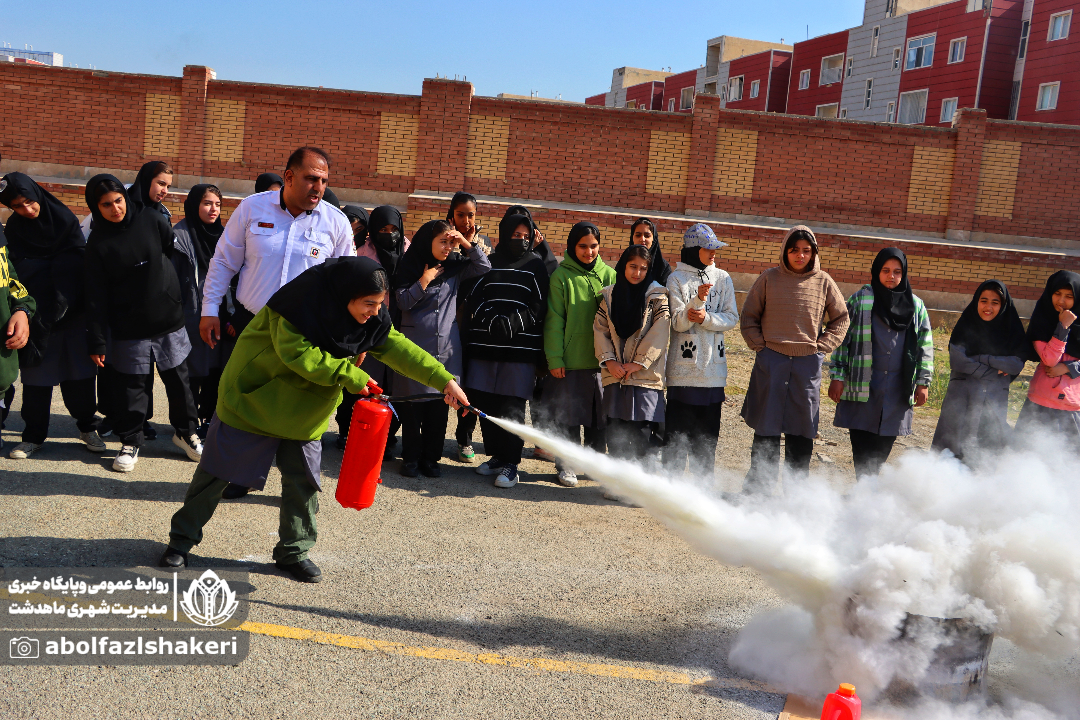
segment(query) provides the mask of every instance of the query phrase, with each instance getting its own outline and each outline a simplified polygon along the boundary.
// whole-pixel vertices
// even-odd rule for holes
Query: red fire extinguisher
[[[373,397],[360,397],[354,404],[347,442],[339,475],[335,497],[342,507],[360,509],[369,508],[373,503],[377,484],[381,483],[380,473],[391,420],[393,413],[387,401],[381,397],[382,390],[372,382],[367,386]]]

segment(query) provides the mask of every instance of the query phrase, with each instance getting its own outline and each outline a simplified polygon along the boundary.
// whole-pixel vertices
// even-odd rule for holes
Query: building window
[[[873,87],[873,78],[866,80],[865,86],[864,99],[864,109],[870,109],[871,107]]]
[[[986,6],[986,0],[969,0],[968,5],[968,12],[979,11],[983,10]]]
[[[729,80],[728,87],[729,87],[728,98],[730,102],[742,101],[744,76],[738,76]]]
[[[900,69],[901,58],[902,52],[902,48],[896,47],[893,51],[893,70]]]
[[[1008,119],[1011,120],[1015,120],[1017,115],[1020,89],[1021,89],[1021,82],[1018,80],[1014,80],[1012,84],[1012,90],[1011,94]]]
[[[880,26],[875,26],[872,31],[872,35],[870,53],[871,58],[878,56]]]
[[[693,106],[693,87],[684,87],[683,91],[680,92],[678,96],[678,110],[690,110]],[[673,97],[672,104],[675,101]]]
[[[947,122],[951,123],[956,112],[957,108],[958,98],[949,98],[943,100],[942,103],[939,121],[943,123]]]
[[[1039,85],[1037,104],[1036,110],[1040,111],[1056,109],[1060,82],[1048,83]]]
[[[627,102],[626,100],[625,107],[628,109],[635,109],[636,107],[636,101],[632,100],[628,100]]]
[[[728,87],[726,83],[721,87],[720,97],[722,101],[726,102],[728,98]]]
[[[932,65],[936,34],[910,39],[907,44],[907,53],[905,67],[906,70],[910,70],[928,67]]]
[[[670,98],[668,104],[668,111],[671,112],[675,111],[675,104],[676,102],[674,98]]]
[[[962,62],[964,59],[966,48],[966,37],[952,40],[950,43],[948,64]]]
[[[851,78],[853,71],[853,57],[848,57],[846,65],[846,76]]]
[[[897,6],[897,0],[887,0],[885,15],[886,18],[891,18],[896,16]]]
[[[821,86],[833,84],[841,81],[843,76],[844,53],[834,55],[822,58],[819,80],[819,85]]]
[[[1064,39],[1068,37],[1072,11],[1069,11],[1057,14],[1051,16],[1048,35],[1048,41],[1054,41]]]
[[[1026,56],[1026,51],[1028,42],[1028,38],[1030,30],[1030,20],[1024,20],[1022,24],[1018,54],[1018,59],[1024,59]]]
[[[838,103],[831,103],[833,104],[820,105],[816,107],[815,116],[819,118],[825,118],[834,119],[838,117]]]
[[[839,114],[839,118],[842,119],[846,119],[847,117],[847,108],[841,108]]]
[[[799,77],[799,89],[802,90],[808,89],[810,81],[810,77],[811,71],[808,69],[801,71]]]
[[[891,124],[894,120],[895,114],[895,102],[889,102],[887,105],[886,122]]]
[[[922,90],[900,93],[899,102],[898,122],[902,124],[922,124],[925,120],[925,115],[928,92],[927,88]]]
[[[759,80],[755,80],[751,82],[750,98],[756,98],[759,96],[760,82]]]

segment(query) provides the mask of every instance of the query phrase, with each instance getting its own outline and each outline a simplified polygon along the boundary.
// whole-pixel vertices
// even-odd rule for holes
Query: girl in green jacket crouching
[[[355,257],[333,258],[309,269],[281,288],[243,331],[223,372],[215,415],[211,422],[200,463],[187,492],[183,506],[172,518],[169,545],[159,564],[164,567],[186,567],[188,551],[202,540],[202,528],[210,520],[228,482],[261,490],[274,458],[281,473],[282,486],[279,540],[272,553],[276,566],[301,582],[320,582],[321,571],[306,555],[315,544],[321,457],[321,437],[344,391],[367,396],[369,376],[358,367],[368,352],[395,371],[411,379],[444,392],[446,402],[456,408],[469,401],[446,368],[394,329],[383,301],[389,286],[386,273],[373,259]]]

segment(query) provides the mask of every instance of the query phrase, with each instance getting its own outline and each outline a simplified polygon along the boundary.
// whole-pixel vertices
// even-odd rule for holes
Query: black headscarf
[[[38,204],[40,209],[37,218],[29,219],[15,213],[8,220],[6,230],[11,246],[8,254],[14,261],[23,258],[41,258],[50,257],[74,248],[85,247],[85,242],[78,219],[68,207],[26,175],[18,172],[6,174],[0,182],[0,202],[9,207],[14,200],[20,196]]]
[[[332,205],[337,208],[341,208],[340,202],[335,193],[328,187],[324,191],[322,198],[322,200]]]
[[[368,235],[369,229],[369,216],[366,210],[358,205],[346,205],[341,208],[350,222],[358,220],[362,223],[361,227],[354,232],[354,244],[356,248],[363,246]]]
[[[418,281],[425,271],[425,267],[441,266],[444,271],[429,284],[429,288],[435,287],[461,272],[468,266],[470,260],[456,251],[450,253],[447,259],[441,262],[435,258],[432,252],[432,246],[435,236],[435,224],[446,221],[433,220],[426,223],[414,234],[409,248],[403,255],[392,280],[392,287],[396,289],[409,286]]]
[[[7,174],[0,182],[0,202],[8,206],[20,196],[39,204],[39,215],[31,220],[16,213],[9,218],[7,228],[10,261],[17,271],[22,282],[37,302],[37,309],[30,321],[28,342],[19,352],[19,364],[25,368],[39,366],[44,359],[51,332],[72,318],[80,316],[85,300],[84,255],[86,243],[77,218],[65,205],[23,173]],[[0,248],[4,245],[2,232],[0,232]]]
[[[497,260],[499,268],[507,268],[512,269],[525,265],[530,261],[538,258],[532,247],[535,240],[535,228],[530,218],[524,215],[511,215],[503,218],[499,226],[499,241],[491,255],[491,260],[494,268]],[[513,235],[517,228],[524,224],[529,228],[529,236],[525,239],[513,239]]]
[[[546,240],[534,244],[534,250],[544,263],[549,276],[559,267],[559,260],[554,254]],[[519,205],[510,205],[504,214],[504,219],[513,215],[523,215],[529,218],[535,231],[539,231],[539,227],[533,219],[530,211],[525,206]]]
[[[1027,359],[1029,344],[1019,315],[1004,283],[995,279],[983,281],[975,292],[971,301],[963,312],[951,334],[950,343],[963,347],[968,355],[1015,356]],[[994,291],[1001,300],[1001,308],[997,315],[990,321],[983,320],[978,311],[979,299],[985,290]]]
[[[705,271],[706,265],[700,259],[699,251],[701,248],[697,246],[691,247],[683,247],[680,253],[680,261],[700,271]]]
[[[616,333],[624,341],[639,331],[642,325],[646,304],[646,294],[653,281],[649,273],[637,284],[631,283],[625,276],[626,267],[630,259],[636,257],[651,260],[648,248],[632,244],[624,250],[616,266],[616,281],[613,287],[610,318]]]
[[[141,210],[140,206],[132,203],[130,193],[116,177],[110,174],[100,174],[90,178],[85,187],[85,200],[92,214],[91,233],[90,238],[107,238],[121,233],[129,226]],[[126,205],[126,214],[120,222],[112,222],[104,218],[97,204],[103,195],[110,192],[118,192],[124,196]],[[106,182],[110,183],[109,187],[104,186]]]
[[[275,173],[267,172],[259,175],[255,182],[255,192],[260,193],[269,190],[271,185],[275,184],[284,185],[284,182],[281,176]]]
[[[393,206],[385,205],[374,208],[370,215],[367,241],[373,245],[379,260],[389,277],[393,279],[405,251],[404,225],[400,212]],[[387,225],[393,225],[398,229],[392,233],[385,233],[381,230]]]
[[[599,229],[595,224],[587,221],[580,221],[573,226],[569,233],[565,253],[567,258],[571,258],[583,268],[587,272],[591,271],[595,268],[599,255],[589,264],[582,263],[576,253],[576,245],[581,238],[587,235],[594,235],[599,240],[600,236]]]
[[[880,251],[873,262],[871,270],[871,285],[874,292],[873,313],[877,315],[891,328],[896,331],[901,331],[912,326],[915,313],[915,303],[908,276],[908,264],[905,254],[897,248],[885,248]],[[897,259],[902,266],[903,276],[899,285],[894,289],[889,289],[880,282],[880,273],[886,262],[891,259]]]
[[[305,271],[274,293],[267,305],[291,323],[314,345],[336,358],[350,358],[382,344],[388,336],[392,325],[385,303],[381,304],[379,314],[363,323],[357,322],[348,310],[348,303],[355,298],[383,292],[385,285],[377,282],[376,273],[386,273],[377,263],[369,258],[347,256],[329,259]]]
[[[1073,290],[1074,302],[1080,298],[1080,274],[1060,269],[1049,277],[1044,290],[1034,308],[1027,330],[1027,338],[1030,344],[1036,341],[1048,342],[1053,336],[1059,322],[1059,314],[1053,307],[1052,298],[1053,294],[1064,287]],[[1080,358],[1080,333],[1074,322],[1067,342],[1065,352],[1075,358]],[[1031,344],[1028,359],[1035,361],[1042,360]],[[1075,303],[1071,311],[1080,316],[1079,308]]]
[[[134,181],[128,190],[128,203],[155,210],[167,218],[171,215],[162,203],[151,201],[149,193],[153,179],[162,172],[161,168],[165,164],[161,161],[149,161],[142,166]]]
[[[644,224],[650,228],[653,238],[652,245],[648,248],[650,256],[649,273],[646,279],[664,285],[673,270],[661,254],[660,239],[655,224],[649,219],[642,217],[636,220],[630,227],[630,245],[635,245],[633,237],[635,228],[639,225]]]
[[[207,272],[209,263],[214,254],[217,243],[224,230],[221,220],[220,214],[213,224],[204,224],[199,216],[199,207],[207,191],[212,188],[216,191],[216,186],[209,184],[198,184],[191,189],[184,201],[185,218],[194,238],[194,248],[200,276],[205,276]]]

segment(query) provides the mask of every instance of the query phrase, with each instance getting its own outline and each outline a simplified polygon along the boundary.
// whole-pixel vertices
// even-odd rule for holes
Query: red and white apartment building
[[[696,70],[648,78],[650,82],[620,87],[586,101],[594,104],[683,112],[693,111],[693,95],[703,92],[720,96],[722,107],[846,119],[909,124],[950,125],[958,108],[982,107],[991,118],[1072,124],[1080,124],[1080,35],[1071,31],[1071,22],[1080,0],[866,0],[861,26],[786,45],[722,36],[709,41],[705,66]]]

